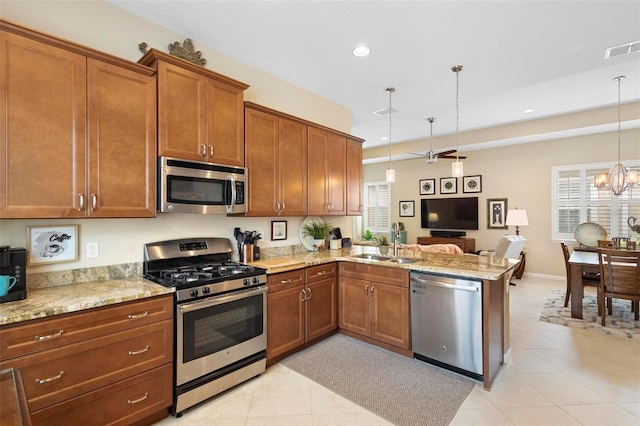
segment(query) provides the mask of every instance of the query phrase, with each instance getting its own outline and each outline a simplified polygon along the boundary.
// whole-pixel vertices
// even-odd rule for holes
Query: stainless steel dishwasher
[[[411,272],[411,311],[412,347],[415,358],[481,380],[483,364],[482,353],[482,282],[441,276],[417,272]]]

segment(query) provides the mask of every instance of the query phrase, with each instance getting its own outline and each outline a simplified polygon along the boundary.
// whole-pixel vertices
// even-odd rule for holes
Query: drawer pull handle
[[[148,316],[149,312],[147,311],[142,312],[144,313],[136,314],[129,314],[128,317],[130,319],[134,319]]]
[[[281,280],[281,284],[287,284],[292,282],[292,280],[290,279],[286,279],[288,280]]]
[[[146,347],[140,350],[136,351],[128,351],[128,354],[132,356],[140,354],[148,351],[149,349],[149,345],[146,346]]]
[[[135,404],[143,401],[148,398],[148,392],[144,392],[146,393],[141,397],[137,399],[132,400],[130,399],[127,401],[129,405],[130,404]]]
[[[43,384],[47,383],[60,379],[64,376],[64,371],[60,371],[59,374],[56,375],[52,377],[45,379],[35,379],[36,384]]]
[[[316,275],[323,275],[327,273],[327,272],[323,270],[324,271],[317,272]]]
[[[63,335],[64,334],[64,330],[59,330],[58,332],[53,334],[42,336],[35,336],[35,340],[38,341],[43,341],[59,337]]]

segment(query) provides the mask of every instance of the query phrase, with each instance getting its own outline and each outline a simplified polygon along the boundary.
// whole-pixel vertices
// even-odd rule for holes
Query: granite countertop
[[[173,289],[167,288],[140,277],[87,282],[75,284],[27,290],[27,299],[0,304],[0,326],[67,313],[129,301],[171,293]]]
[[[419,259],[418,262],[401,264],[392,262],[354,258],[353,255],[363,253],[377,254],[377,248],[362,246],[354,246],[350,249],[332,250],[325,250],[318,252],[299,253],[275,258],[264,259],[250,263],[251,265],[267,269],[268,274],[282,272],[335,261],[344,261],[369,264],[415,271],[450,275],[468,278],[495,280],[514,268],[520,261],[513,259],[496,259],[491,256],[481,256],[469,254],[459,255],[421,252],[401,249],[398,257]]]

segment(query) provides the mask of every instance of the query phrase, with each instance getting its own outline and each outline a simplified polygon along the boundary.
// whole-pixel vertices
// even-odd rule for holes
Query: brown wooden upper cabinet
[[[158,147],[159,155],[228,165],[245,166],[244,139],[244,91],[250,86],[186,61],[151,48],[138,62],[157,69],[158,99]]]
[[[307,212],[307,126],[303,122],[274,112],[247,102],[245,110],[245,135],[246,165],[248,169],[248,191],[247,216],[306,216]]]
[[[155,217],[156,126],[156,87],[152,69],[49,36],[0,20],[0,142],[0,166],[4,170],[0,185],[0,218],[127,217]]]
[[[346,171],[347,177],[346,181],[347,199],[347,215],[363,215],[363,188],[362,149],[362,140],[347,138],[346,147]]]
[[[308,210],[308,215],[346,215],[346,136],[313,126],[308,126],[308,183],[309,187]]]

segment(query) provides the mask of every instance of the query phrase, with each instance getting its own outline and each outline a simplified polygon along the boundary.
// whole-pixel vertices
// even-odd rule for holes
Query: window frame
[[[640,206],[640,187],[636,187],[626,190],[627,195],[616,196],[610,190],[604,189],[599,191],[609,191],[609,199],[589,201],[586,189],[594,185],[594,180],[587,175],[595,170],[606,174],[616,162],[603,162],[601,163],[591,163],[557,166],[551,167],[551,236],[553,242],[566,241],[575,242],[574,233],[562,233],[558,231],[560,219],[559,210],[563,205],[570,205],[558,199],[558,182],[560,173],[573,171],[580,173],[579,194],[579,224],[588,221],[588,210],[594,205],[606,203],[610,203],[610,211],[609,224],[603,224],[610,234],[608,238],[615,236],[629,235],[629,230],[620,223],[619,217],[621,211]],[[623,165],[629,169],[640,171],[640,160],[621,161]]]
[[[363,227],[370,230],[372,233],[389,232],[391,224],[392,214],[392,186],[389,182],[383,181],[377,181],[373,182],[365,182],[363,190],[364,203],[363,220]],[[368,227],[367,225],[369,221],[369,187],[376,187],[376,196],[379,201],[380,186],[381,187],[386,185],[388,193],[388,213],[387,220],[389,224],[389,227],[385,228],[379,226],[380,222],[379,218],[380,214],[380,207],[379,203],[376,203],[375,210],[375,219],[376,227]]]

